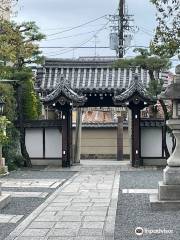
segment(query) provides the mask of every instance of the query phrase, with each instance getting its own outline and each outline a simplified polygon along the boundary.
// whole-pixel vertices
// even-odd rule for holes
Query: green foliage
[[[14,118],[15,120],[17,115],[16,112],[16,100],[14,94],[15,94],[13,86],[9,84],[6,84],[0,83],[0,92],[3,97],[3,99],[5,103],[4,110],[4,114],[8,119],[8,120],[12,122],[13,120],[14,122]]]
[[[9,171],[18,170],[16,169],[20,168],[24,166],[24,158],[20,155],[14,155],[16,156],[11,156],[8,161],[6,161],[8,168]]]
[[[117,61],[114,63],[115,67],[127,68],[131,68],[140,67],[143,69],[149,70],[149,71],[153,72],[155,71],[160,72],[160,70],[167,69],[171,66],[169,59],[165,58],[160,58],[162,57],[151,55],[153,54],[146,49],[138,48],[134,50],[134,52],[138,52],[139,54],[133,58],[129,59],[121,59]]]
[[[9,171],[11,171],[17,169],[17,167],[20,167],[24,165],[24,160],[20,153],[19,138],[19,132],[15,127],[13,124],[11,124],[7,126],[7,131],[6,129],[8,140],[7,144],[3,147],[3,156],[5,157],[7,166],[8,166]]]
[[[23,94],[22,92],[23,115],[24,119],[32,120],[34,119],[38,119],[38,118],[41,114],[41,104],[39,96],[37,94],[34,89],[33,75],[31,69],[29,68],[23,68],[20,70],[15,70],[12,68],[7,67],[3,67],[2,74],[5,79],[9,78],[13,80],[18,80],[17,84],[21,84],[22,86]],[[16,105],[15,92],[13,86],[9,84],[0,84],[0,91],[4,97],[5,101],[5,114],[11,122],[12,121],[17,117],[16,109]],[[1,75],[1,71],[0,74],[0,78],[2,78]],[[0,72],[1,70],[1,65],[0,67]]]
[[[7,173],[5,172],[5,168],[1,166],[0,167],[0,175]]]
[[[156,100],[158,96],[161,92],[163,87],[163,80],[157,80],[155,79],[149,82],[149,84],[148,89],[147,89],[150,95],[156,98]]]
[[[21,68],[26,65],[24,64],[36,63],[38,64],[42,62],[43,58],[37,42],[45,38],[45,37],[46,36],[39,32],[39,29],[35,23],[36,22],[25,22],[21,24],[18,24],[14,22],[4,21],[6,20],[0,20],[0,32],[1,30],[0,39],[0,58],[4,63],[9,62],[10,62],[17,68]]]
[[[153,97],[157,98],[158,94],[162,91],[163,83],[161,79],[157,78],[156,79],[155,72],[158,73],[164,69],[166,69],[166,70],[171,66],[170,62],[167,58],[156,56],[153,55],[151,51],[149,51],[145,49],[138,48],[133,51],[140,53],[136,56],[134,58],[128,59],[123,59],[119,60],[114,63],[116,67],[123,67],[123,68],[127,67],[131,68],[140,67],[143,69],[147,69],[151,80],[148,87],[149,94]],[[163,109],[164,115],[167,115],[167,110],[165,104],[161,100],[161,105]]]
[[[36,64],[42,63],[43,59],[42,53],[39,50],[38,41],[42,40],[45,36],[39,32],[39,28],[37,26],[34,22],[25,22],[21,24],[0,20],[0,79],[7,79],[18,80],[18,82],[13,82],[12,86],[0,84],[0,90],[5,98],[6,105],[5,110],[5,114],[13,123],[17,116],[22,120],[25,119],[37,119],[41,113],[41,104],[40,100],[35,91],[33,85],[33,75],[31,69],[27,68],[27,64],[35,63]],[[7,136],[9,141],[3,148],[3,155],[6,159],[9,169],[13,170],[18,166],[24,165],[24,162],[29,163],[29,158],[24,146],[23,130],[21,127],[18,132],[12,123],[11,126],[7,128]],[[19,84],[22,88],[22,94],[18,94]],[[25,156],[25,160],[20,154],[20,151]],[[17,109],[21,109],[22,106],[22,111],[17,111]],[[6,65],[10,62],[10,66]],[[32,164],[28,164],[29,167]]]
[[[8,123],[9,125],[10,121],[8,121],[8,120],[5,116],[1,116],[0,119],[0,144],[3,145],[7,143],[8,139],[7,135],[6,134],[6,127]]]
[[[33,120],[38,119],[39,115],[40,117],[41,112],[40,110],[41,106],[39,98],[35,92],[34,89],[33,85],[33,81],[31,80],[29,80],[25,82],[22,84],[23,95],[22,97],[23,107],[23,111],[24,119]]]
[[[180,4],[179,0],[149,0],[155,5],[156,9],[156,17],[157,25],[155,35],[153,40],[150,45],[152,51],[159,56],[172,57],[178,54],[180,54]]]

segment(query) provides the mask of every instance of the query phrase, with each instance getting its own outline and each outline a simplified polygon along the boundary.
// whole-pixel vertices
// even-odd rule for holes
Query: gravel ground
[[[47,188],[38,188],[40,187],[32,188],[30,187],[26,188],[22,188],[6,187],[2,187],[2,191],[18,192],[46,192],[51,193],[56,189],[51,188],[53,189]]]
[[[41,169],[36,169],[32,170],[26,169],[28,170],[24,169],[26,170],[20,170],[11,172],[8,176],[4,177],[6,178],[21,179],[66,179],[74,175],[77,172],[67,171],[48,171]]]
[[[162,171],[145,171],[143,172],[122,172],[120,176],[120,187],[118,205],[117,210],[115,232],[115,240],[134,240],[138,239],[149,240],[176,240],[180,239],[180,211],[152,211],[150,207],[149,198],[149,194],[122,194],[121,189],[126,188],[157,188],[157,182],[162,179]],[[173,233],[163,234],[156,234],[144,233],[143,236],[138,236],[135,234],[135,230],[137,227],[141,227],[145,230],[145,229],[152,230],[164,229],[169,230],[173,230]]]
[[[133,188],[138,189],[146,189],[157,188],[158,184],[158,181],[162,180],[163,176],[163,171],[161,170],[146,170],[142,171],[121,171],[120,174],[120,188],[123,189],[129,189]]]
[[[36,198],[12,198],[11,202],[4,209],[0,210],[0,214],[20,215],[24,215],[24,217],[19,221],[15,224],[10,223],[12,224],[7,223],[3,224],[0,224],[0,240],[4,240],[6,236],[8,236],[9,235],[11,231],[13,231],[16,226],[22,221],[34,210],[44,201],[44,199]]]
[[[0,223],[0,240],[4,240],[10,233],[10,232],[14,230],[17,225],[18,225],[31,213],[49,197],[56,189],[44,188],[29,188],[31,187],[25,188],[9,188],[3,187],[2,189],[3,191],[26,192],[31,192],[29,191],[36,192],[47,192],[49,193],[47,197],[45,198],[19,198],[21,197],[16,198],[12,197],[11,202],[4,208],[0,210],[0,214],[22,215],[24,215],[24,216],[18,223],[14,224],[9,224],[5,223],[5,224]],[[61,172],[52,171],[21,170],[12,172],[7,176],[2,179],[6,179],[38,179],[68,179],[72,176],[73,176],[75,172],[65,172],[59,171]]]

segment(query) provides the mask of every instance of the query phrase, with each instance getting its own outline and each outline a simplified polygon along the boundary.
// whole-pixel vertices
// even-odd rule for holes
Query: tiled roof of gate
[[[149,94],[146,89],[141,83],[140,81],[139,83],[138,77],[139,76],[135,75],[134,79],[129,87],[129,88],[119,95],[114,97],[115,101],[119,101],[123,102],[124,101],[128,101],[126,100],[132,98],[132,96],[136,93],[138,93],[141,97],[142,98],[143,98],[151,102],[152,100],[153,102],[153,99]]]
[[[130,86],[131,82],[134,77],[135,73],[138,74],[139,81],[146,87],[149,81],[149,76],[147,70],[145,70],[138,68],[135,70],[119,68],[113,68],[113,60],[102,59],[98,60],[94,59],[89,60],[81,58],[77,60],[63,59],[46,59],[44,67],[38,69],[37,71],[36,88],[46,91],[47,90],[53,91],[58,83],[58,79],[62,78],[59,76],[64,76],[65,79],[70,82],[71,88],[77,91],[89,91],[93,90],[100,91],[104,89],[112,90],[119,89],[126,89]]]
[[[82,104],[86,101],[86,97],[84,96],[80,96],[75,92],[72,90],[70,85],[62,76],[61,79],[59,83],[57,84],[55,89],[43,99],[44,104],[49,104],[54,102],[58,100],[56,99],[59,99],[59,96],[63,95],[68,99],[72,101],[77,104]]]

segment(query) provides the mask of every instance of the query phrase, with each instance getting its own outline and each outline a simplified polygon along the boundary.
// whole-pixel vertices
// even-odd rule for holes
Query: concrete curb
[[[114,240],[115,223],[116,217],[116,213],[118,200],[119,186],[120,176],[120,172],[118,171],[116,171],[114,179],[114,181],[112,190],[111,201],[110,207],[109,207],[107,216],[106,221],[104,232],[105,238],[105,240]]]
[[[4,208],[8,203],[9,205],[9,203],[11,200],[11,195],[9,194],[1,194],[0,197],[0,209]]]

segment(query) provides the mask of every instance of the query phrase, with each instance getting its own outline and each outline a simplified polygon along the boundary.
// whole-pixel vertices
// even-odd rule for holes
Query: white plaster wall
[[[45,132],[45,157],[48,158],[62,158],[62,133],[57,129],[46,129]]]
[[[43,156],[43,130],[38,128],[36,130],[36,128],[34,129],[26,129],[25,139],[26,147],[30,157],[33,158],[42,158]]]
[[[160,128],[154,127],[156,128],[151,127],[153,128],[142,127],[141,130],[141,156],[144,157],[161,157],[162,155],[162,129]]]

